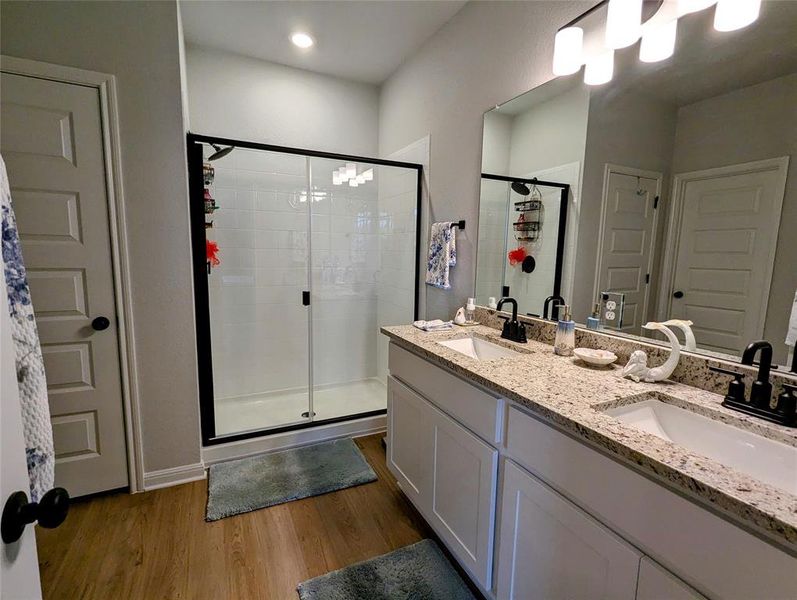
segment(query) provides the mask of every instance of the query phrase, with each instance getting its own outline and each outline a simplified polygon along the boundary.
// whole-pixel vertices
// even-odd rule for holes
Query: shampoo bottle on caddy
[[[564,305],[562,309],[563,313],[557,324],[557,327],[554,346],[554,351],[557,355],[564,356],[572,356],[575,343],[575,324],[571,317],[570,306]]]

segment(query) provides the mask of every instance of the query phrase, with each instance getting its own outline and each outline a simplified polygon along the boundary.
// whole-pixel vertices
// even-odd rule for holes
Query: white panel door
[[[505,465],[502,492],[496,594],[498,600],[548,600],[552,599],[585,600],[631,600],[635,598],[637,578],[641,554],[588,515],[507,459]]]
[[[430,417],[431,407],[425,400],[394,378],[388,375],[388,467],[397,478],[402,489],[421,511],[426,509],[430,495],[431,441]]]
[[[496,479],[497,475],[498,452],[439,410],[429,407],[433,430],[431,515],[435,522],[435,528],[451,550],[477,579],[484,589],[490,589],[492,570]]]
[[[602,230],[602,242],[598,280],[598,292],[609,291],[626,294],[622,331],[637,334],[641,333],[641,327],[647,320],[647,305],[656,209],[656,197],[659,181],[653,178],[639,177],[608,170]]]
[[[704,597],[678,578],[647,557],[642,557],[640,565],[636,600],[704,600]]]
[[[94,88],[2,73],[2,131],[0,147],[5,158],[44,359],[56,452],[55,485],[66,488],[72,497],[128,486],[128,479],[118,341],[99,92]],[[97,317],[109,320],[103,331]]]
[[[759,338],[763,332],[763,321],[779,224],[780,207],[783,199],[784,166],[749,172],[745,165],[725,168],[720,173],[703,175],[692,172],[679,188],[682,208],[678,230],[678,239],[671,298],[671,317],[693,320],[693,330],[699,347],[738,355],[749,342]]]
[[[0,358],[0,512],[10,495],[18,491],[23,491],[29,496],[30,485],[28,476],[15,364],[15,352],[11,337],[11,327],[4,278],[0,272]],[[41,593],[34,527],[28,526],[19,540],[10,544],[0,543],[0,599],[7,600],[22,598],[29,600],[41,599]],[[0,268],[6,266],[0,258]]]

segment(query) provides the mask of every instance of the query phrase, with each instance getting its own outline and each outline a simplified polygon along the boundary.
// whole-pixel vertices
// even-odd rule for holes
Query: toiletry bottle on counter
[[[475,298],[468,298],[467,302],[466,307],[465,315],[467,323],[472,323],[475,319]]]
[[[600,329],[600,304],[596,302],[591,316],[587,318],[586,323],[587,328],[592,330],[596,330]]]
[[[488,308],[495,310],[497,310],[497,302],[495,297],[489,297],[488,300]]]
[[[554,348],[556,354],[562,356],[572,356],[576,338],[574,334],[575,324],[571,318],[571,314],[569,305],[563,305],[562,310],[562,315],[557,324]]]

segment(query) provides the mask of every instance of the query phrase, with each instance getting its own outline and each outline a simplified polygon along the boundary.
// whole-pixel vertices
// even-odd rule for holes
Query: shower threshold
[[[387,394],[385,384],[376,377],[337,384],[317,387],[313,394],[314,417],[311,422],[307,414],[307,389],[293,389],[217,399],[215,404],[216,438],[223,438],[256,432],[266,436],[273,430],[283,431],[287,428],[295,428],[350,419],[386,411]]]

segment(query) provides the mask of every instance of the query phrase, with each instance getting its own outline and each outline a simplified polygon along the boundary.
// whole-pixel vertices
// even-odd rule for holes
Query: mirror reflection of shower
[[[225,148],[213,143],[209,145],[211,145],[214,150],[212,154],[208,156],[207,160],[212,161],[217,160],[226,156],[231,153],[235,146],[230,146]]]

